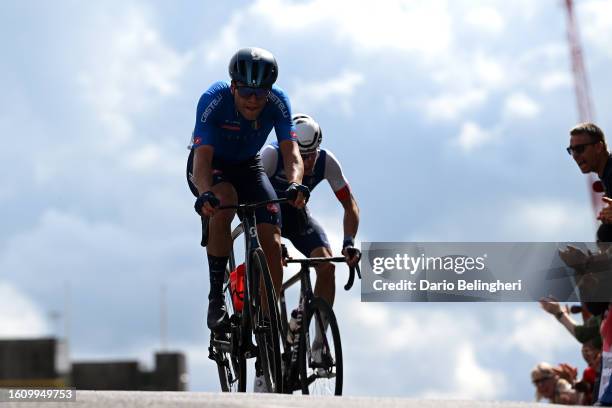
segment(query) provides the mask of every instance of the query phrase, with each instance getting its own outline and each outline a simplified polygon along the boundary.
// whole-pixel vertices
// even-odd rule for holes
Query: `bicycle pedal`
[[[229,319],[225,319],[210,331],[213,335],[222,334],[227,334],[231,333],[232,329],[232,326]]]

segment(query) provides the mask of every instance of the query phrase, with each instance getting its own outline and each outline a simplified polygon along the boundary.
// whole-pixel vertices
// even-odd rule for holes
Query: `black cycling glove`
[[[208,202],[212,207],[216,207],[220,205],[220,200],[216,197],[212,191],[207,191],[198,197],[195,202],[194,208],[197,213],[202,216],[201,210],[203,205]]]
[[[306,202],[307,202],[310,196],[310,191],[308,187],[304,185],[298,184],[294,182],[292,182],[288,187],[286,190],[286,196],[289,201],[293,202],[295,201],[297,197],[299,192],[302,192]]]
[[[357,248],[354,247],[354,239],[352,238],[345,238],[343,242],[343,254],[345,250],[346,251],[346,255],[350,258],[357,256],[357,257],[358,262],[361,258],[361,251]]]

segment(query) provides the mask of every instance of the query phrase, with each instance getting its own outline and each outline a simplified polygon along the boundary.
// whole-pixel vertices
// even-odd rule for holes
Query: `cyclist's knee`
[[[237,204],[237,193],[234,187],[229,183],[223,182],[213,186],[211,190],[219,200],[221,205],[233,205]],[[211,219],[211,229],[222,228],[228,228],[235,215],[235,210],[224,210],[222,211],[217,211]]]
[[[212,186],[211,190],[220,201],[222,205],[233,205],[237,204],[238,199],[236,191],[232,184],[226,182],[222,182]]]
[[[257,225],[258,234],[263,241],[272,246],[278,247],[278,249],[280,252],[281,238],[280,228],[276,225],[266,223],[262,223]]]
[[[331,257],[332,255],[331,250],[326,247],[322,246],[316,248],[311,251],[310,256],[311,257]]]
[[[334,281],[335,279],[335,265],[331,263],[325,263],[327,264],[322,264],[317,267],[316,269],[317,279],[322,279],[322,281]]]

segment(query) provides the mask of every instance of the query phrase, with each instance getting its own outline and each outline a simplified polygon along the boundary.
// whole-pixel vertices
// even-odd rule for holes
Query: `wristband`
[[[354,238],[349,236],[346,236],[344,239],[343,244],[343,248],[345,248],[349,246],[352,247],[354,247]]]
[[[557,313],[556,312],[555,316],[557,320],[560,320],[563,315],[566,314],[562,311],[561,311]]]

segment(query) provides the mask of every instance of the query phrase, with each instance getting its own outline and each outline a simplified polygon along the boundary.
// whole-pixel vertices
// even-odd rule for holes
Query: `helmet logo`
[[[259,54],[258,50],[254,49],[252,50],[251,51],[251,58],[252,56],[253,60],[257,60],[256,61],[261,59],[261,55]]]

